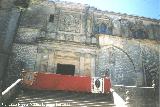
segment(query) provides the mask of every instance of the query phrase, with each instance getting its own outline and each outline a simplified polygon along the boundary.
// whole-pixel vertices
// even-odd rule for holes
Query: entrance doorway
[[[75,65],[67,64],[62,64],[58,63],[57,65],[57,69],[56,74],[69,75],[74,75],[75,71]]]

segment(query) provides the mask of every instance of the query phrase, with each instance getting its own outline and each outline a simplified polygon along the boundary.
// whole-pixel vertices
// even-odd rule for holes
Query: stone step
[[[92,107],[96,106],[101,107],[115,107],[115,104],[114,106],[113,102],[108,95],[100,94],[82,93],[73,92],[55,91],[24,91],[20,94],[19,94],[11,104],[29,105],[29,107],[33,107],[33,104],[49,106],[64,106],[81,107]]]

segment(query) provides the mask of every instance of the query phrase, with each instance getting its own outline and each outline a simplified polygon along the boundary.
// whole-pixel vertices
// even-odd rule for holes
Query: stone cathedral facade
[[[33,71],[58,73],[59,67],[67,66],[73,68],[71,70],[73,75],[88,76],[102,76],[108,70],[113,84],[135,85],[144,86],[152,86],[152,80],[159,79],[160,65],[160,22],[159,20],[117,13],[99,10],[93,7],[87,5],[77,4],[66,2],[58,1],[36,0],[30,0],[28,8],[22,8],[18,6],[19,10],[15,9],[19,12],[19,19],[17,22],[18,27],[17,27],[12,46],[12,55],[10,55],[9,60],[7,72],[8,77],[11,82],[18,78],[20,73],[22,69]],[[24,0],[24,3],[28,1],[29,0]]]

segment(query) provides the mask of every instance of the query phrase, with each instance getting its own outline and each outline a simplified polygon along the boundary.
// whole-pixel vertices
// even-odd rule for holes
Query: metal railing
[[[17,79],[16,81],[5,90],[2,92],[2,97],[3,101],[6,101],[10,99],[15,93],[16,89],[18,85],[21,81],[23,79]]]

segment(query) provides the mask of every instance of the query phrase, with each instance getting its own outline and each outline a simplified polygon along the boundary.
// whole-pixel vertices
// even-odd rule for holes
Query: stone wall
[[[0,8],[0,55],[1,53],[0,58],[0,63],[2,63],[1,67],[0,68],[0,80],[4,79],[5,75],[7,72],[8,60],[10,55],[12,55],[11,51],[12,47],[12,43],[17,29],[17,25],[19,20],[20,15],[20,11],[18,9],[14,8]]]
[[[15,33],[16,33],[17,26],[19,19],[20,15],[20,11],[16,8],[12,8],[14,7],[13,1],[14,3],[14,0],[0,0],[0,93],[5,89],[4,84],[5,86],[5,82],[4,80],[7,73],[8,60],[10,55],[11,55],[11,47]],[[0,105],[2,102],[1,93],[0,96]]]
[[[117,37],[115,37],[107,35],[98,35],[99,37],[99,42],[101,49],[98,56],[99,60],[99,64],[97,67],[97,71],[99,71],[99,75],[101,72],[103,75],[107,68],[108,69],[109,69],[111,77],[112,83],[115,84],[132,85],[136,85],[141,86],[143,85],[148,86],[152,86],[152,81],[154,80],[158,80],[159,78],[159,48],[160,44],[158,42],[154,41],[147,40],[129,39]]]
[[[22,69],[24,69],[35,70],[36,54],[37,50],[37,46],[33,45],[19,44],[14,43],[12,49],[13,47],[13,55],[11,56],[10,57],[8,69],[8,77],[6,78],[9,78],[9,81],[7,82],[11,83],[19,78],[20,78],[20,73]]]

